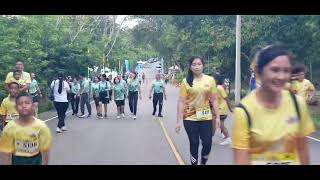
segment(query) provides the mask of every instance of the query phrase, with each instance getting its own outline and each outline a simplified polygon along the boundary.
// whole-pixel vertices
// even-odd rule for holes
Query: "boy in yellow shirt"
[[[296,78],[296,80],[292,82],[291,89],[292,92],[304,98],[308,104],[311,104],[316,93],[314,85],[309,81],[310,80],[305,79],[305,72],[306,70],[304,65],[298,65],[294,67],[292,71],[292,74],[294,74]]]
[[[3,121],[3,125],[6,126],[6,125],[9,121],[17,119],[19,116],[15,106],[15,100],[18,95],[19,91],[19,85],[15,82],[11,82],[8,87],[9,87],[9,96],[3,99],[0,109],[0,114]]]
[[[4,164],[9,165],[47,165],[49,160],[49,150],[51,146],[52,141],[52,137],[49,129],[47,125],[42,120],[36,119],[33,115],[35,110],[35,106],[32,101],[32,97],[28,93],[22,92],[16,99],[16,108],[19,114],[19,118],[15,120],[9,122],[4,129],[2,137],[0,141],[0,150],[3,154],[3,160]]]

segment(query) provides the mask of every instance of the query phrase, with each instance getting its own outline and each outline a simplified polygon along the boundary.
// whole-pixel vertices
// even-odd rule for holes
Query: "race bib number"
[[[293,165],[297,164],[297,159],[294,153],[282,153],[280,154],[255,154],[251,155],[251,164],[254,165]]]
[[[28,142],[22,141],[16,141],[16,151],[24,152],[29,153],[34,153],[38,151],[39,145],[37,141]]]
[[[206,109],[200,109],[196,111],[196,115],[198,119],[206,119],[210,117],[211,113],[210,109],[208,108]]]

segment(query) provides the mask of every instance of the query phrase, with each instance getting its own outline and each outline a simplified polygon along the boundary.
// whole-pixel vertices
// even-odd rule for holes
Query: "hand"
[[[216,124],[215,128],[217,129],[220,128],[221,120],[220,122],[220,117],[217,117],[215,120],[215,126]]]
[[[149,100],[150,99],[153,97],[149,96]]]
[[[176,133],[180,134],[179,133],[181,128],[181,123],[177,123],[175,129]]]
[[[142,99],[141,94],[139,97],[141,101]]]
[[[231,111],[229,112],[233,112],[233,109],[232,108],[228,109]]]
[[[166,94],[164,97],[165,100],[167,100]]]
[[[40,98],[42,98],[42,94],[41,93],[39,94]]]

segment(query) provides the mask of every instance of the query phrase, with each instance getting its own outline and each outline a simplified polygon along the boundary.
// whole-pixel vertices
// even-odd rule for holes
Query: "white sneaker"
[[[120,116],[118,116],[115,118],[120,119]]]
[[[125,118],[125,116],[123,112],[122,114],[122,118]]]
[[[57,127],[56,132],[58,133],[62,133],[62,130],[61,129]]]
[[[136,120],[136,116],[133,116],[133,119]]]
[[[87,116],[84,114],[83,114],[79,116],[79,118],[83,118]]]
[[[63,131],[67,131],[67,129],[64,125],[61,129]]]
[[[230,137],[226,138],[222,143],[221,141],[220,145],[229,145],[233,142],[232,141]]]

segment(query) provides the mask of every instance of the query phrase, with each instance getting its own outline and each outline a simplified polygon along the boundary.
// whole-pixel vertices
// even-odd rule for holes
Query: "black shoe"
[[[72,113],[72,115],[75,115],[75,113]]]
[[[91,114],[89,114],[88,113],[87,118],[91,117]]]
[[[163,117],[160,113],[158,116],[159,117]]]
[[[154,117],[155,113],[155,112],[153,112],[152,114]]]

